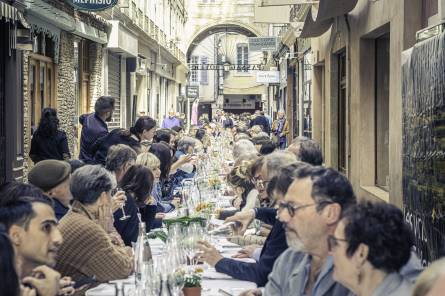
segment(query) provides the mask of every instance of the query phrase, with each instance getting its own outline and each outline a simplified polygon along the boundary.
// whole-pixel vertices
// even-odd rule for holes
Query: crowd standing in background
[[[108,281],[127,278],[134,272],[134,256],[131,246],[135,244],[143,222],[147,231],[162,227],[164,216],[181,206],[180,188],[183,181],[194,177],[200,160],[197,154],[211,151],[212,139],[229,132],[232,140],[233,164],[228,170],[225,180],[233,197],[234,211],[221,211],[218,218],[240,223],[239,233],[230,239],[244,247],[232,258],[224,258],[214,246],[205,240],[199,243],[199,260],[234,278],[256,283],[257,289],[246,291],[242,295],[311,295],[315,296],[368,295],[378,296],[399,295],[431,296],[442,295],[445,278],[445,264],[443,260],[435,262],[418,277],[423,269],[413,249],[413,236],[399,209],[389,204],[358,201],[349,180],[336,170],[324,167],[320,146],[313,140],[303,137],[290,140],[287,120],[283,111],[278,111],[275,120],[259,109],[253,114],[230,114],[218,109],[212,121],[202,118],[197,124],[186,128],[183,116],[171,111],[161,124],[148,116],[140,116],[130,129],[116,129],[109,131],[107,123],[111,120],[114,109],[114,98],[103,96],[96,101],[95,112],[80,116],[82,127],[79,159],[73,159],[68,149],[66,134],[59,129],[56,109],[45,108],[32,140],[30,156],[35,163],[28,175],[29,183],[9,182],[0,187],[0,295],[29,296],[82,295],[87,289]],[[242,262],[238,258],[253,258],[254,262]],[[256,231],[245,234],[254,224]]]

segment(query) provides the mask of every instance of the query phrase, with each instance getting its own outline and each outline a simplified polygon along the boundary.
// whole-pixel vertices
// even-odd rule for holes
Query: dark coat
[[[40,134],[38,130],[34,134],[31,141],[31,145],[29,155],[33,162],[36,163],[43,160],[49,159],[64,160],[64,153],[70,159],[70,154],[68,146],[66,132],[58,130],[56,134],[52,137],[47,137]]]
[[[268,119],[264,116],[260,115],[258,116],[250,122],[250,128],[254,127],[252,126],[258,125],[262,127],[263,131],[269,134],[270,134],[271,128]]]
[[[119,209],[113,214],[114,218],[114,226],[124,242],[128,246],[132,246],[131,242],[136,242],[137,240],[139,229],[138,208],[135,201],[133,197],[126,193],[127,199],[124,208],[126,215],[131,216],[125,220],[119,220],[123,215],[122,211],[123,210]]]
[[[146,223],[146,231],[148,232],[152,229],[154,228],[155,218],[155,217],[157,210],[157,206],[155,205],[144,205],[143,207],[139,207],[139,211],[141,215],[141,220]]]
[[[272,271],[275,261],[288,247],[283,226],[281,222],[275,219],[276,213],[275,209],[269,209],[272,211],[258,211],[256,217],[258,219],[265,223],[273,225],[272,229],[264,244],[258,263],[249,263],[238,261],[233,259],[225,258],[218,262],[215,267],[216,271],[227,274],[236,279],[254,282],[260,287],[265,286],[269,273]]]
[[[95,142],[91,148],[91,151],[93,156],[92,163],[97,164],[105,165],[108,152],[109,148],[114,145],[121,144],[127,145],[133,148],[140,147],[140,143],[130,136],[132,135],[126,130],[122,129],[114,129],[109,133]]]
[[[94,155],[91,150],[96,141],[101,138],[108,134],[108,127],[106,123],[98,116],[94,113],[89,114],[84,114],[79,117],[79,121],[82,126],[82,130],[81,134],[79,159],[83,161],[88,164],[94,164],[93,159]]]
[[[53,207],[55,214],[57,220],[60,221],[63,217],[68,212],[69,208],[64,206],[60,201],[55,198],[53,198]]]

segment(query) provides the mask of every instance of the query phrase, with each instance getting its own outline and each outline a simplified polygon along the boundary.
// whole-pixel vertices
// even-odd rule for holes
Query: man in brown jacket
[[[106,230],[106,226],[101,222],[109,220],[111,216],[111,197],[110,192],[114,184],[108,172],[100,166],[87,165],[77,170],[72,176],[70,187],[74,201],[72,208],[62,219],[59,224],[59,228],[64,238],[66,238],[60,248],[56,268],[62,274],[71,276],[74,281],[100,282],[107,282],[113,280],[127,278],[133,271],[133,257],[131,248],[113,243]]]

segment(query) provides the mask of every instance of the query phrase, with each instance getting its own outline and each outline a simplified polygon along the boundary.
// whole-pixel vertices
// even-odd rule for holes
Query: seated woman
[[[382,202],[376,203],[362,202],[346,212],[336,228],[334,235],[328,236],[328,246],[334,261],[334,267],[333,278],[349,289],[355,294],[361,296],[371,295],[376,296],[386,296],[411,295],[413,285],[399,273],[400,269],[409,261],[413,244],[413,236],[409,226],[404,221],[403,213],[395,206]]]
[[[152,118],[148,116],[142,116],[137,119],[133,127],[129,128],[132,135],[131,137],[137,141],[141,144],[141,152],[146,152],[151,144],[155,133],[156,125],[156,121]]]
[[[236,197],[233,202],[234,207],[240,210],[247,210],[252,209],[259,206],[258,192],[255,188],[255,186],[251,180],[250,175],[248,174],[250,166],[250,162],[244,161],[239,165],[233,168],[226,178],[227,183],[232,187],[233,187]]]
[[[193,178],[195,174],[195,168],[192,162],[192,155],[194,151],[197,140],[191,137],[185,136],[178,141],[177,150],[175,154],[175,157],[177,160],[174,167],[176,170],[172,177],[173,181],[173,190],[180,186],[180,185],[184,179]]]
[[[126,193],[127,200],[125,208],[129,208],[130,204],[135,207],[137,212],[141,215],[141,220],[146,223],[146,230],[149,231],[154,221],[157,208],[156,203],[151,196],[154,181],[154,177],[151,171],[145,166],[137,164],[131,167],[130,167],[122,179],[119,185]],[[129,237],[132,242],[136,242],[139,228],[138,225],[129,225],[127,224],[125,229],[121,229],[122,233],[118,230],[127,245],[125,238],[123,237]]]
[[[162,220],[163,216],[165,216],[160,213],[167,213],[175,209],[179,204],[179,198],[174,198],[170,201],[163,201],[161,189],[159,181],[160,181],[161,171],[160,167],[161,163],[160,160],[153,154],[148,152],[140,154],[137,158],[136,164],[141,165],[149,169],[153,174],[154,179],[151,194],[153,198],[153,202],[157,207],[157,213],[156,218]]]
[[[122,247],[111,240],[102,221],[110,221],[111,217],[112,205],[110,193],[114,184],[107,170],[97,165],[86,165],[76,170],[72,175],[70,187],[74,202],[71,209],[57,225],[63,237],[63,242],[58,250],[56,269],[62,274],[70,277],[75,281],[87,278],[93,278],[99,283],[107,282],[113,280],[127,278],[133,271],[133,252],[131,247]]]
[[[162,143],[155,143],[150,147],[149,152],[155,155],[159,159],[160,163],[160,172],[161,170],[159,181],[159,185],[162,192],[161,196],[163,201],[169,201],[173,199],[172,195],[173,193],[173,184],[170,178],[170,172],[172,164],[172,156],[169,148],[166,144]]]

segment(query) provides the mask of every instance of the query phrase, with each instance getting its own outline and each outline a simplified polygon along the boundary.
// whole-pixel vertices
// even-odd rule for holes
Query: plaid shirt
[[[75,281],[85,277],[95,277],[98,282],[106,282],[113,280],[127,278],[133,271],[133,258],[127,254],[126,248],[119,246],[113,244],[110,237],[107,233],[96,221],[94,216],[80,203],[75,201],[71,209],[61,220],[58,227],[63,236],[64,240],[58,254],[56,270],[65,276],[70,276]]]

